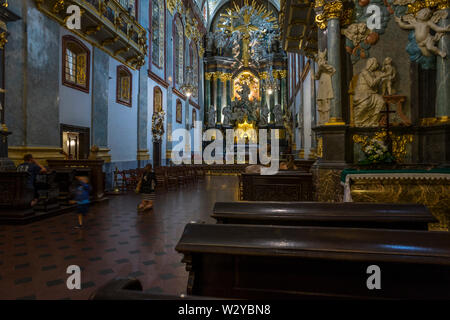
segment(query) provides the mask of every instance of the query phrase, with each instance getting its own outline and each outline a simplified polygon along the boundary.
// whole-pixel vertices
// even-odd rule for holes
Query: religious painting
[[[233,94],[232,98],[233,102],[236,98],[239,100],[241,99],[239,93],[242,89],[242,85],[245,83],[250,89],[250,93],[248,97],[250,101],[256,100],[260,100],[259,92],[260,90],[260,83],[259,78],[255,76],[252,72],[248,71],[243,71],[236,76],[233,80]]]
[[[86,92],[89,92],[89,78],[90,56],[90,51],[84,44],[73,36],[68,35],[63,37],[63,76],[62,83],[67,86],[76,89]]]
[[[153,98],[153,112],[159,112],[163,110],[162,107],[162,93],[161,89],[157,86],[154,87]]]
[[[182,104],[180,100],[178,99],[177,98],[176,105],[176,122],[181,124],[182,122]]]
[[[117,67],[117,72],[116,95],[116,101],[121,104],[131,107],[132,99],[132,75],[130,71],[124,66],[121,65]]]
[[[192,109],[192,127],[195,128],[195,123],[197,119],[196,113],[196,109]]]

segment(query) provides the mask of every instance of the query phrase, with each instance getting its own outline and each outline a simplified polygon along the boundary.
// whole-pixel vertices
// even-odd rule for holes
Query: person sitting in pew
[[[27,182],[27,189],[31,189],[34,195],[33,199],[30,204],[32,207],[36,205],[39,197],[36,186],[36,178],[38,174],[45,173],[47,172],[47,169],[36,161],[31,154],[25,154],[24,157],[24,162],[17,167],[17,172],[28,172],[29,176]]]

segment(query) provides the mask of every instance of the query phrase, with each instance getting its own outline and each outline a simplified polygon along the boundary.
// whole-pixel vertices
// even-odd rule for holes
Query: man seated
[[[17,168],[17,172],[28,172],[29,174],[26,187],[32,191],[34,195],[33,199],[31,202],[32,207],[37,204],[38,200],[38,193],[36,187],[36,178],[38,174],[47,172],[47,169],[41,165],[35,160],[31,154],[25,154],[24,157],[24,163],[20,164]]]

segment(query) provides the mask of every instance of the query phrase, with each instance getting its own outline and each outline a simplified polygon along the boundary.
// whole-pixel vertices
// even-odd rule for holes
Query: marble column
[[[92,89],[92,145],[96,145],[101,149],[107,149],[108,145],[108,95],[109,83],[108,85],[109,77],[109,55],[96,47],[94,47],[92,53],[93,60]]]
[[[286,83],[287,81],[287,77],[288,76],[284,75],[281,80],[281,102],[283,110],[285,109],[287,105],[286,101],[287,97],[287,92],[286,92],[287,87]]]
[[[226,106],[227,102],[227,85],[228,79],[227,81],[226,77],[222,77],[221,82],[222,80],[222,89],[221,106],[221,110]],[[221,111],[218,119],[221,120],[217,122],[223,123],[222,122],[222,118],[223,116]]]
[[[231,79],[228,79],[227,82],[227,97],[226,102],[227,106],[231,106],[231,97],[232,93],[231,90]]]
[[[149,154],[147,137],[148,133],[148,63],[149,59],[147,56],[144,64],[139,71],[139,75],[138,100],[138,115],[137,124],[138,128],[137,137],[138,141],[137,160],[142,161],[149,160],[150,157]],[[142,13],[144,8],[148,8],[149,0],[140,0],[139,3],[140,8],[139,12],[141,12],[139,19],[140,25],[147,29],[149,23],[148,19],[148,15]],[[139,163],[139,167],[143,167],[144,163]]]
[[[205,73],[205,108],[209,110],[209,109],[211,102],[211,91],[210,87],[211,81],[211,75],[207,73]]]
[[[331,101],[330,106],[330,116],[329,123],[335,123],[344,124],[342,119],[341,98],[341,64],[340,43],[341,35],[339,18],[330,18],[328,21],[328,26],[327,45],[328,49],[327,53],[328,57],[328,63],[335,68],[336,71],[332,78],[332,85],[333,89],[334,97]]]
[[[222,82],[219,77],[218,79],[217,77],[216,84],[217,82],[216,87],[217,92],[216,97],[216,123],[220,123],[221,121],[221,110],[222,98],[222,94],[221,92],[223,91],[222,86]]]
[[[446,122],[450,120],[450,61],[449,57],[450,55],[450,33],[444,33],[438,44],[439,49],[447,53],[447,57],[443,58],[437,55],[436,88],[437,86],[435,113],[437,118],[443,122]],[[446,19],[441,19],[439,23],[440,27],[448,27],[450,24],[450,9],[446,8],[448,15]]]

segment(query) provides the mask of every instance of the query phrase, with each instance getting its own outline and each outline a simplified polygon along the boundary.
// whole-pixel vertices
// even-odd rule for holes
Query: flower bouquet
[[[362,165],[379,164],[387,163],[392,164],[395,162],[395,158],[391,154],[383,141],[374,138],[370,140],[368,144],[362,148],[362,150],[366,158],[358,163]]]

